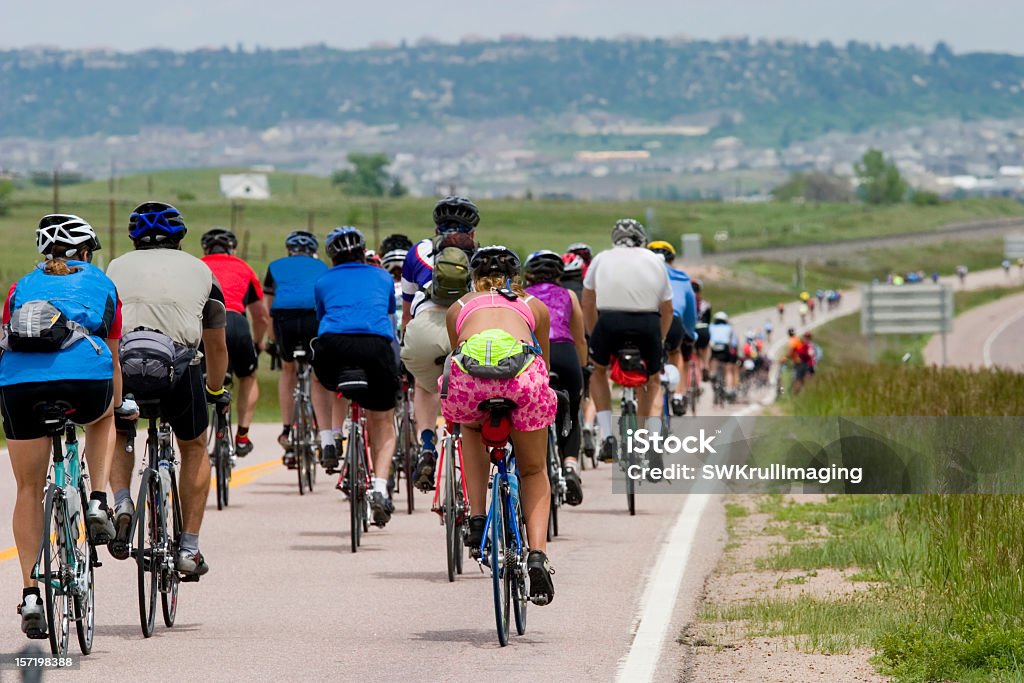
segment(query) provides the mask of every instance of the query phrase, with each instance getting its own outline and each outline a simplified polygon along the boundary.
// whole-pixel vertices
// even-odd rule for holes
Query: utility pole
[[[53,213],[56,214],[60,212],[59,189],[59,169],[55,166],[53,170],[52,180],[53,200]]]
[[[372,227],[374,238],[374,245],[380,245],[379,209],[379,205],[376,201],[371,204],[372,218]]]
[[[116,201],[112,196],[108,201],[108,206],[109,210],[108,214],[109,222],[109,230],[108,247],[110,254],[110,259],[112,260],[117,256],[115,238],[116,232],[116,228],[115,224],[116,220]]]

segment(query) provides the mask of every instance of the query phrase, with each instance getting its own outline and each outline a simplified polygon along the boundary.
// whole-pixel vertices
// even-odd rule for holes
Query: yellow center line
[[[234,488],[243,486],[272,473],[276,467],[281,467],[280,460],[273,460],[234,470],[232,474],[232,480],[230,484],[230,488]],[[0,563],[5,562],[18,556],[16,545],[5,549],[0,549]],[[215,487],[215,478],[211,476],[211,485]]]

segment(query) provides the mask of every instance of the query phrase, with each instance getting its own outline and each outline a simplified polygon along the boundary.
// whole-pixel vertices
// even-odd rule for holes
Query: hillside
[[[563,39],[555,41],[516,41],[344,51],[319,46],[285,50],[114,53],[105,51],[14,50],[0,53],[0,137],[51,138],[134,134],[144,127],[175,126],[197,131],[228,125],[263,130],[285,122],[320,121],[408,125],[524,116],[534,120],[559,120],[583,136],[602,132],[602,123],[671,124],[681,138],[706,131],[705,139],[734,134],[750,145],[779,146],[832,131],[857,132],[874,126],[903,125],[934,118],[1010,117],[1024,115],[1024,57],[995,54],[955,54],[940,44],[931,54],[914,48],[880,48],[854,42],[844,46],[742,40],[717,42],[649,40],[623,41]]]

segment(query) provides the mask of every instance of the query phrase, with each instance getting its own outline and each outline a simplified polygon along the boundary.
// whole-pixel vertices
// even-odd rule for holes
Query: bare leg
[[[591,395],[596,411],[611,410],[611,391],[607,366],[603,366],[595,364],[591,377],[590,390],[591,388]]]
[[[647,383],[642,389],[637,391],[638,407],[638,415],[647,417],[650,416],[659,416],[661,413],[661,406],[658,400],[661,396],[660,376],[656,374],[649,377]]]
[[[31,576],[43,530],[43,506],[41,502],[46,481],[51,442],[49,438],[25,440],[9,440],[7,444],[12,467],[16,481],[17,491],[12,523],[14,535],[23,577],[23,587],[31,587],[37,585]]]
[[[464,477],[472,515],[486,515],[486,499],[487,481],[490,468],[489,459],[482,441],[479,424],[461,426],[462,438]]]
[[[259,389],[256,375],[254,374],[247,377],[239,378],[239,384],[238,395],[236,404],[238,411],[238,427],[250,427],[259,395]]]
[[[371,445],[374,471],[374,476],[381,478],[388,477],[397,441],[394,422],[394,409],[384,411],[366,411]]]
[[[282,425],[286,425],[291,424],[294,406],[294,391],[297,380],[296,377],[296,362],[281,361],[281,373],[278,382],[278,396],[280,409],[282,420]],[[315,398],[318,383],[314,382],[313,395]],[[318,423],[320,415],[318,410]],[[319,424],[326,424],[322,422]]]
[[[437,392],[432,392],[427,389],[419,382],[415,387],[414,392],[414,408],[417,430],[420,433],[425,430],[436,431],[438,415],[440,411],[440,394]]]
[[[550,483],[546,468],[547,428],[527,432],[513,431],[511,436],[513,442],[520,475],[522,504],[527,529],[528,545],[531,550],[546,551],[546,544],[550,499]]]
[[[109,479],[114,445],[114,420],[112,406],[103,417],[85,427],[85,458],[88,464],[90,483],[93,491],[106,492]]]
[[[331,428],[332,424],[332,411],[333,397],[331,393],[318,382],[314,381],[311,384],[311,395],[314,411],[319,429],[324,430]]]
[[[199,534],[202,522],[211,482],[209,457],[207,450],[206,432],[195,439],[186,441],[178,438],[178,443],[181,453],[181,462],[179,482],[184,532]]]

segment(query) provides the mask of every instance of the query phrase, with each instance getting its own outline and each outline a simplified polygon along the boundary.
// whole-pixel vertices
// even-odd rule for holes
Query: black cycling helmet
[[[564,275],[565,265],[560,255],[553,251],[547,250],[541,250],[530,253],[524,265],[524,271],[533,281],[557,281]]]
[[[179,211],[172,205],[157,201],[149,201],[141,204],[134,209],[129,218],[129,236],[138,248],[170,246],[176,247],[187,232],[187,227]]]
[[[691,280],[691,286],[695,294],[699,294],[702,289],[702,281],[695,278]]]
[[[237,237],[232,231],[222,227],[215,227],[204,233],[201,237],[201,247],[205,253],[227,253],[237,248],[238,242]]]
[[[313,233],[303,230],[293,230],[285,239],[285,245],[289,253],[316,254],[319,247],[319,241]]]
[[[593,257],[592,250],[588,244],[580,242],[570,244],[566,251],[566,253],[576,254],[583,258],[584,262],[589,265]]]
[[[611,235],[612,245],[623,246],[642,247],[646,246],[647,240],[647,236],[645,228],[639,221],[629,218],[622,218],[617,221],[614,226]]]
[[[447,196],[436,203],[433,212],[433,219],[438,233],[454,230],[465,232],[473,232],[480,222],[479,208],[469,199],[461,196]]]
[[[390,252],[400,250],[407,251],[413,247],[413,243],[405,234],[394,234],[386,236],[381,242],[377,253],[386,254]]]
[[[362,260],[365,256],[366,244],[363,234],[356,228],[352,226],[341,226],[332,230],[325,239],[325,245],[328,256],[336,263]]]
[[[517,254],[507,247],[499,245],[480,247],[473,255],[470,262],[471,276],[475,278],[497,274],[510,278],[518,275],[520,270],[520,260]]]

